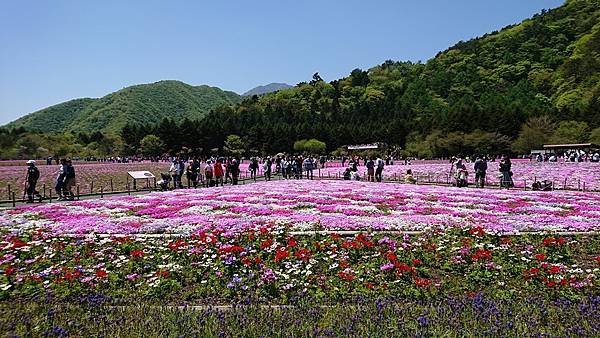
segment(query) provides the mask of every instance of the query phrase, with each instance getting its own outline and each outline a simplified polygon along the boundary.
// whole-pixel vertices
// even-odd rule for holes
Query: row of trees
[[[91,134],[81,133],[75,135],[68,133],[47,134],[36,132],[29,132],[22,128],[8,129],[0,128],[0,159],[15,159],[42,158],[50,156],[67,157],[93,157],[116,156],[123,153],[124,144],[120,136],[112,135],[107,135],[97,132]]]

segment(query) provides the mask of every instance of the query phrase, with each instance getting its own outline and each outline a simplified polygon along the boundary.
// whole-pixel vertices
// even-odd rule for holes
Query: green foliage
[[[596,128],[590,132],[590,142],[597,145],[600,145],[600,127],[598,128]]]
[[[583,143],[588,141],[589,137],[589,127],[586,122],[570,121],[561,121],[558,125],[555,131],[551,137],[550,142],[555,144],[576,143]]]
[[[38,130],[46,132],[60,132],[71,131],[76,133],[101,131],[116,134],[128,123],[147,124],[155,124],[167,117],[179,120],[185,118],[200,119],[210,110],[222,105],[231,105],[239,102],[240,97],[232,92],[227,92],[215,87],[203,86],[194,87],[178,81],[161,81],[156,83],[132,86],[107,95],[99,99],[78,99],[50,107],[28,115],[9,124],[9,128],[24,127],[30,130]]]
[[[541,116],[539,117],[531,117],[526,123],[522,125],[519,135],[512,145],[512,150],[517,153],[522,154],[526,154],[535,149],[541,149],[542,146],[547,143],[555,127],[554,124],[548,116]]]
[[[163,141],[158,137],[154,135],[147,135],[140,141],[140,145],[141,149],[143,155],[151,157],[158,156],[164,153],[165,149],[165,145]]]
[[[326,149],[326,145],[324,142],[314,139],[308,140],[301,140],[294,142],[293,149],[297,152],[307,152],[311,154],[320,154],[324,153]]]
[[[435,130],[430,135],[424,136],[417,133],[411,134],[406,145],[406,150],[402,153],[406,156],[416,156],[421,158],[446,157],[458,154],[470,155],[483,154],[493,154],[504,153],[509,149],[510,141],[507,137],[500,134],[476,130],[471,133],[453,132],[446,134],[442,134],[439,130]]]
[[[239,157],[245,152],[244,143],[241,138],[237,135],[228,135],[225,141],[224,146],[224,150],[227,155],[229,155]]]

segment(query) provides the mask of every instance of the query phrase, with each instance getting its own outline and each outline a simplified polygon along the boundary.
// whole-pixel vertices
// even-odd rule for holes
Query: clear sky
[[[241,93],[256,86],[274,82],[296,83],[309,80],[317,70],[326,82],[344,76],[356,67],[366,69],[389,59],[398,60],[425,61],[460,40],[466,40],[520,21],[544,9],[558,7],[563,0],[299,0],[233,1],[83,0],[0,0],[0,125],[39,109],[77,97],[99,97],[133,84],[154,82],[165,79],[177,79],[193,85],[206,84]]]

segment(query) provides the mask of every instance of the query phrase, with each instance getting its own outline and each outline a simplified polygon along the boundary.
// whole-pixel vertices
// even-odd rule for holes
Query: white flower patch
[[[179,211],[179,214],[187,215],[200,214],[205,214],[213,211],[213,207],[205,205],[196,205],[198,206],[193,206]]]

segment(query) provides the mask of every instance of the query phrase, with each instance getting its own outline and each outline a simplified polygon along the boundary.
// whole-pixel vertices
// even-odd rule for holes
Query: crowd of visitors
[[[467,187],[469,183],[469,172],[465,163],[471,162],[470,158],[453,157],[450,161],[451,165],[450,174],[454,176],[455,181],[454,185],[458,187]],[[475,186],[479,188],[485,187],[488,167],[488,163],[490,160],[488,156],[478,155],[473,163],[473,168],[475,175]],[[500,187],[506,188],[510,188],[514,187],[512,167],[510,157],[506,155],[501,157],[499,164],[500,180]]]
[[[553,153],[544,153],[546,154],[539,153],[530,155],[530,160],[534,160],[538,162],[558,162],[562,160],[564,162],[593,162],[597,163],[600,162],[600,153],[598,150],[587,152],[583,150],[569,150],[560,155]]]

